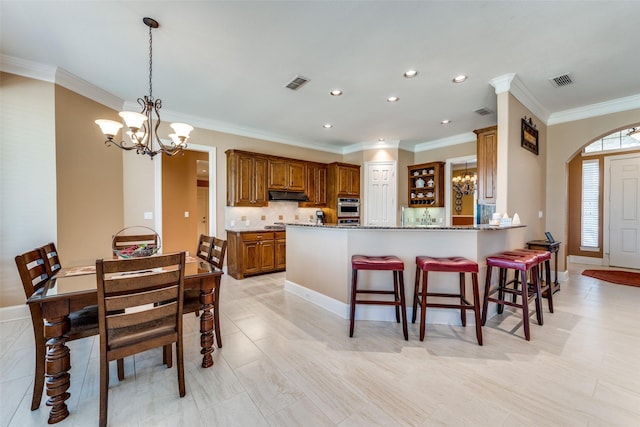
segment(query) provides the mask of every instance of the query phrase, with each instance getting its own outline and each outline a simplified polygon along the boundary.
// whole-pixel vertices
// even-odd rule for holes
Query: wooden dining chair
[[[170,346],[176,342],[176,352],[179,393],[180,397],[185,397],[182,318],[185,258],[185,252],[164,255],[120,260],[96,260],[96,266],[100,339],[100,408],[99,425],[103,427],[107,426],[109,375],[109,362],[155,348]]]
[[[51,258],[46,258],[41,247],[14,257],[23,286],[26,298],[30,298],[33,294],[42,292],[45,284],[51,277],[47,267]],[[31,410],[37,409],[41,401],[45,377],[46,339],[44,333],[44,321],[40,305],[36,304],[29,304],[35,343],[35,374]],[[98,321],[98,310],[96,305],[87,307],[69,314],[70,326],[66,341],[70,341],[99,334]]]
[[[61,264],[55,244],[51,242],[39,248],[42,252],[45,261],[45,266],[50,277],[57,273],[61,268]]]
[[[223,265],[227,246],[227,241],[219,238],[202,235],[201,234],[198,247],[198,255],[200,258],[200,243],[204,240],[210,239],[208,258],[206,260],[217,268],[221,270]],[[200,292],[196,289],[185,291],[184,309],[183,310],[184,314],[193,312],[198,317],[203,306],[200,301]],[[218,348],[222,348],[222,343],[220,327],[219,304],[220,296],[220,286],[218,285],[214,290],[213,308],[214,326],[216,340]]]
[[[214,237],[202,234],[201,234],[199,238],[197,249],[196,256],[206,261],[208,261],[210,257],[213,246]]]

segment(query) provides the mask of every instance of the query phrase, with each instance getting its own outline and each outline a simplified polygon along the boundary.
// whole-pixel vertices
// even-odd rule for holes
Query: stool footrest
[[[427,302],[426,307],[435,308],[440,308],[461,309],[471,309],[471,310],[475,309],[475,306],[471,304],[467,301],[465,299],[464,304],[452,304],[428,303]]]
[[[517,308],[523,308],[523,304],[514,303],[506,300],[502,300],[494,298],[489,297],[487,300],[490,302],[494,302],[502,305],[506,305]]]
[[[370,300],[356,300],[355,302],[358,304],[382,305],[386,305],[401,306],[401,302],[399,301],[390,301]]]
[[[377,290],[356,290],[356,293],[359,294],[386,294],[395,295],[395,291]]]

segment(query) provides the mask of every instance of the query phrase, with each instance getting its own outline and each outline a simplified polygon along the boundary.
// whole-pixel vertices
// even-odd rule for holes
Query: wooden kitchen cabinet
[[[271,190],[294,191],[305,191],[305,163],[301,161],[297,161],[292,159],[269,157],[268,164],[268,188]]]
[[[445,207],[444,196],[444,162],[432,162],[408,166],[408,207]]]
[[[327,164],[307,162],[305,173],[306,178],[305,187],[305,192],[309,199],[309,202],[300,202],[299,207],[326,207],[327,203]]]
[[[244,206],[259,207],[268,206],[267,174],[268,162],[267,157],[237,150],[227,150],[227,206]]]
[[[497,178],[497,125],[491,127],[475,130],[477,137],[477,167],[478,179],[477,183],[478,195],[478,204],[495,204],[497,196],[496,190]]]
[[[228,274],[236,279],[241,280],[246,276],[268,273],[285,270],[286,266],[286,231],[280,231],[275,232],[271,231],[262,232],[260,231],[231,231],[227,230],[228,252],[227,262]]]
[[[286,269],[286,231],[279,231],[275,233],[274,241],[275,243],[275,271],[282,271]]]
[[[360,197],[360,166],[335,162],[328,165],[328,190],[329,198],[346,197]]]

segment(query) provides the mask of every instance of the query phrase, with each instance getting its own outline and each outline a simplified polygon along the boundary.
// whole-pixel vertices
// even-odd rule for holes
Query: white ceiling
[[[141,22],[144,15],[157,19],[161,26],[153,32],[153,95],[163,100],[163,118],[183,115],[193,125],[336,151],[353,144],[373,142],[382,137],[409,149],[419,143],[450,138],[496,123],[496,115],[480,116],[472,111],[484,107],[496,111],[495,89],[488,82],[497,77],[513,72],[544,121],[555,113],[640,94],[639,1],[276,1],[51,1],[0,0],[1,54],[60,68],[130,103],[148,92],[148,28]],[[569,86],[555,89],[547,79],[570,72],[575,82]],[[297,92],[282,87],[297,74],[311,81]],[[410,68],[419,69],[419,76],[406,80],[402,73]],[[470,76],[464,84],[452,84],[451,79],[461,73]],[[342,97],[331,97],[328,92],[336,87],[345,91]],[[394,105],[385,101],[390,94],[401,99]],[[450,125],[440,125],[442,119],[453,120]],[[321,127],[326,122],[334,124],[330,130]]]

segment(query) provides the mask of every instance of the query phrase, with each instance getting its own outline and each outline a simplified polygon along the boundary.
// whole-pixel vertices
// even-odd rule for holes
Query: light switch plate
[[[187,218],[189,218],[189,211],[185,211],[184,213],[184,217]]]
[[[144,212],[144,219],[147,220],[152,220],[153,218],[153,212]]]

